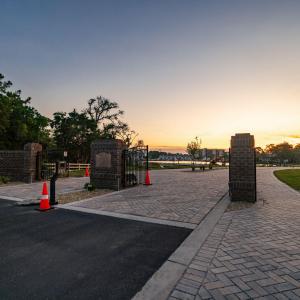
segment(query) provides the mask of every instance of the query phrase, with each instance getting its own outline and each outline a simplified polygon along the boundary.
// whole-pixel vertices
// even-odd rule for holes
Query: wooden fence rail
[[[87,166],[90,170],[90,164],[78,163],[68,163],[66,166],[67,169],[71,171],[76,170],[85,170]],[[55,167],[55,163],[46,163],[45,165],[50,169],[54,169]]]

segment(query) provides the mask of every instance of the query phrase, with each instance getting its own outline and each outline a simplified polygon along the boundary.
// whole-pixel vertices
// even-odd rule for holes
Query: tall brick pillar
[[[232,201],[241,201],[256,202],[256,172],[255,149],[255,145],[254,136],[247,133],[237,134],[231,137],[230,161],[229,172],[229,190],[230,196]]]
[[[42,151],[42,145],[37,143],[27,143],[24,147],[24,182],[29,183],[30,183],[36,180],[37,176],[37,157],[38,153]]]
[[[90,179],[91,183],[97,188],[105,188],[109,189],[118,190],[122,187],[123,175],[124,170],[123,165],[123,151],[127,148],[122,140],[116,140],[103,139],[95,141],[91,144],[91,170]]]

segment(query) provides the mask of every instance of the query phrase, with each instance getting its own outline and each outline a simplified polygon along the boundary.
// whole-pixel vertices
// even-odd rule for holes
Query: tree
[[[56,146],[62,150],[68,151],[68,157],[70,161],[79,162],[87,162],[90,157],[90,145],[92,141],[100,137],[100,132],[95,121],[90,119],[84,112],[79,113],[74,109],[71,113],[59,112],[54,113],[53,118],[51,122],[51,126],[53,130],[53,138],[55,142]]]
[[[22,99],[20,90],[15,91],[11,91],[12,83],[9,81],[4,81],[4,76],[0,73],[0,114],[1,118],[0,127],[0,148],[12,150],[23,149],[24,145],[29,142],[38,142],[45,145],[49,143],[50,140],[48,124],[49,126],[49,119],[43,116],[34,108],[30,106],[30,98]]]
[[[260,147],[256,147],[255,149],[256,153],[256,162],[260,162],[261,161],[265,158],[265,154],[264,150]]]
[[[145,144],[143,140],[138,140],[136,144],[135,143],[135,147],[145,147]]]
[[[114,102],[102,96],[98,96],[95,98],[91,98],[88,102],[88,106],[84,111],[89,117],[97,123],[99,127],[104,126],[109,120],[112,124],[113,123],[119,120],[119,117],[123,115],[125,113],[123,111],[119,109],[119,106],[117,102]]]
[[[196,138],[189,143],[188,143],[187,147],[187,151],[190,156],[191,156],[193,161],[194,161],[201,158],[201,147],[202,141],[198,137],[194,137]]]
[[[128,125],[119,119],[123,114],[123,111],[119,110],[118,104],[107,99],[101,96],[89,100],[87,108],[79,112],[74,109],[71,113],[59,112],[54,113],[53,118],[51,122],[51,126],[53,130],[53,138],[57,147],[67,150],[69,154],[68,156],[70,161],[87,162],[90,157],[90,146],[93,140],[101,138],[109,138],[114,139],[122,136],[126,143],[129,145],[132,141],[134,131],[129,129]]]
[[[299,163],[300,161],[300,144],[296,144],[294,147],[294,152],[293,150],[294,154],[294,158],[296,163]]]
[[[272,154],[276,146],[275,144],[268,144],[265,148],[264,152],[271,154]]]
[[[119,138],[126,144],[127,148],[131,147],[133,144],[135,140],[138,135],[135,131],[130,129],[129,126],[124,126],[124,127],[119,129],[116,134],[117,137]]]
[[[300,150],[300,144],[296,144],[294,147],[295,150]]]
[[[102,130],[100,130],[100,132],[101,138],[114,139],[120,137],[120,133],[125,130],[126,131],[128,126],[127,124],[119,120],[117,122],[109,123],[103,125]]]
[[[113,122],[114,121],[118,120],[119,117],[124,114],[124,111],[120,110],[117,102],[113,102],[110,100],[106,98],[101,96],[97,96],[96,98],[91,98],[88,102],[88,108],[84,110],[90,117],[91,119],[95,120],[98,124],[102,121],[109,120]]]
[[[110,100],[102,96],[98,96],[95,98],[91,98],[88,102],[88,107],[82,111],[91,119],[96,122],[97,126],[100,131],[102,138],[117,138],[121,133],[123,131],[129,130],[128,125],[120,120],[120,118],[124,113],[124,111],[120,110],[118,103]]]
[[[255,149],[257,154],[261,155],[264,154],[264,150],[260,147],[256,147]]]
[[[285,161],[292,162],[294,161],[293,145],[290,144],[286,142],[281,143],[276,145],[274,144],[267,145],[265,149],[265,152],[272,155],[274,159],[278,161],[280,163],[284,163]]]

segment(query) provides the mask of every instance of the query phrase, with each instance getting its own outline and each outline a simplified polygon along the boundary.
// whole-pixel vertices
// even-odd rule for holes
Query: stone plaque
[[[97,154],[96,155],[96,168],[111,168],[111,154],[106,152],[101,152]]]

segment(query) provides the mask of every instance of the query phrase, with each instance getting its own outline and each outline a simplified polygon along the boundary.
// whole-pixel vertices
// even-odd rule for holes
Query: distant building
[[[156,151],[151,151],[150,150],[149,155],[150,160],[165,161],[191,161],[192,159],[190,155],[189,154],[177,153],[171,153]],[[223,149],[212,149],[204,148],[202,149],[201,150],[201,155],[199,159],[205,161],[213,161],[211,160],[220,161],[224,161],[228,158],[228,153]]]
[[[202,151],[202,157],[201,159],[206,161],[217,160],[215,161],[222,160],[224,158],[225,154],[225,150],[223,149],[213,149],[203,148]]]

